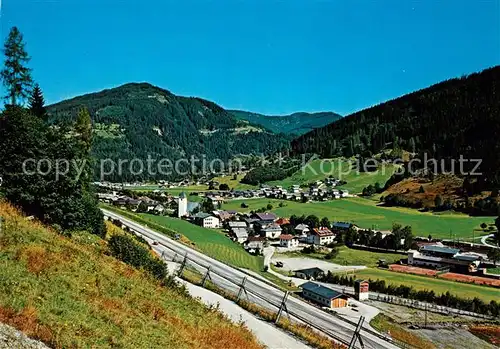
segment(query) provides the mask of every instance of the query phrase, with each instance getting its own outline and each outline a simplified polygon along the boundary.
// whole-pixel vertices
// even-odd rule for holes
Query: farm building
[[[312,268],[310,268],[298,270],[294,270],[294,274],[296,277],[308,280],[315,280],[320,278],[324,276],[325,272],[321,269],[316,267]]]
[[[459,249],[456,249],[438,245],[425,245],[418,251],[412,250],[408,251],[408,265],[432,268],[448,268],[451,270],[462,272],[475,272],[481,261],[481,256],[472,253],[466,254],[462,254]]]
[[[307,282],[301,286],[302,292],[303,297],[324,306],[331,308],[335,308],[346,307],[348,304],[348,297],[341,293],[315,283],[311,282]]]

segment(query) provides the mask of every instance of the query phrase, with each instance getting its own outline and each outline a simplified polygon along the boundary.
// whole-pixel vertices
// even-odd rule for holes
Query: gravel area
[[[38,341],[29,338],[23,333],[10,326],[0,323],[0,349],[49,349],[46,345]]]
[[[296,257],[290,257],[282,256],[276,257],[276,256],[271,259],[272,263],[279,261],[283,262],[283,270],[296,270],[301,269],[312,268],[317,267],[326,271],[332,271],[354,270],[365,269],[365,266],[346,266],[335,264],[330,262],[312,258]]]

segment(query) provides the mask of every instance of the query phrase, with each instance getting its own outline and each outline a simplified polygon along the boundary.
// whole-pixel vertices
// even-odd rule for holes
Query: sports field
[[[180,219],[163,216],[157,216],[149,214],[137,214],[143,218],[161,225],[169,229],[176,231],[185,236],[191,241],[195,243],[197,248],[205,254],[223,262],[239,267],[246,268],[258,272],[262,271],[263,267],[263,258],[251,255],[245,251],[241,245],[233,242],[220,231],[212,229],[203,228]]]
[[[383,207],[377,206],[376,202],[360,198],[351,198],[324,202],[304,203],[282,200],[259,198],[260,199],[236,200],[229,201],[223,205],[223,209],[232,209],[247,212],[264,207],[270,203],[273,207],[272,211],[282,217],[288,217],[292,215],[308,215],[313,214],[321,218],[326,217],[334,221],[351,222],[363,228],[373,228],[383,230],[391,230],[393,223],[412,226],[414,235],[427,237],[430,233],[435,238],[450,238],[471,239],[473,229],[478,229],[482,222],[493,223],[492,217],[472,217],[460,214],[445,214],[437,215],[430,213],[422,213],[415,210],[403,208]],[[240,205],[243,201],[249,208],[242,209]],[[279,208],[280,203],[285,206]]]
[[[500,292],[498,288],[462,283],[429,277],[405,274],[372,268],[368,268],[361,270],[357,270],[354,274],[356,278],[371,279],[373,280],[378,279],[386,280],[386,284],[391,284],[398,285],[402,284],[413,287],[418,290],[433,290],[437,295],[448,291],[453,294],[462,298],[472,298],[477,297],[487,302],[494,300],[498,301]]]

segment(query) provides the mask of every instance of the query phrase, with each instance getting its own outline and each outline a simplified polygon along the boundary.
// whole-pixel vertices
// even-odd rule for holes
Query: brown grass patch
[[[36,245],[33,245],[20,249],[17,253],[16,259],[26,261],[28,272],[38,275],[54,266],[59,264],[63,262],[63,258],[57,253],[47,251],[44,247]]]
[[[35,339],[39,340],[51,346],[55,346],[53,333],[47,326],[40,324],[38,317],[38,310],[32,306],[28,305],[19,312],[15,312],[13,309],[0,307],[0,322],[7,324],[21,331],[29,337]]]
[[[492,344],[498,346],[500,346],[500,326],[486,325],[476,325],[469,327],[469,331],[480,338],[487,341]]]

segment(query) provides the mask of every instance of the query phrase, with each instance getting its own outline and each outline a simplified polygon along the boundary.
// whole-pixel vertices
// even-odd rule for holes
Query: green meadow
[[[372,173],[362,172],[357,171],[354,160],[338,158],[332,159],[318,159],[312,161],[300,169],[291,176],[282,180],[269,182],[268,185],[280,185],[284,187],[289,187],[295,184],[305,184],[324,179],[330,176],[339,179],[344,180],[348,183],[341,187],[353,193],[360,193],[367,186],[371,184],[379,183],[383,186],[395,171],[396,167],[391,164],[386,164],[377,171]]]
[[[218,230],[204,228],[190,223],[181,219],[164,216],[157,216],[149,214],[139,214],[137,215],[149,221],[156,223],[181,234],[187,237],[190,241],[194,242],[196,247],[205,254],[216,259],[234,266],[249,269],[258,272],[262,271],[263,265],[263,257],[254,256],[246,252],[241,245],[230,240],[225,234]]]
[[[322,202],[304,203],[282,200],[259,198],[260,199],[237,200],[229,201],[223,205],[223,209],[232,209],[247,212],[261,208],[271,204],[274,208],[270,210],[283,217],[289,217],[293,215],[315,215],[321,218],[326,217],[334,221],[351,222],[363,228],[373,228],[383,230],[390,230],[393,224],[411,225],[415,235],[427,237],[430,233],[435,238],[451,238],[472,239],[473,229],[478,229],[482,222],[493,223],[492,217],[472,217],[460,214],[444,214],[436,215],[432,213],[423,213],[415,210],[403,208],[383,207],[377,206],[376,202],[360,198],[353,198]],[[245,209],[241,208],[242,201],[249,207]],[[282,203],[283,207],[278,206]]]
[[[433,290],[437,295],[449,291],[450,293],[462,298],[472,298],[477,297],[487,302],[494,300],[498,301],[500,292],[497,288],[457,282],[429,277],[424,276],[412,275],[384,270],[373,268],[369,268],[361,270],[357,270],[354,274],[356,278],[371,279],[373,280],[378,279],[385,280],[387,284],[399,285],[402,284],[413,287],[418,290]]]

